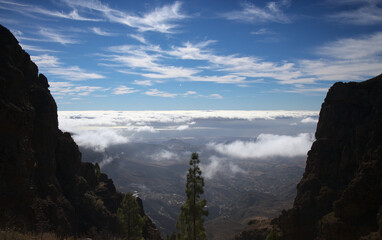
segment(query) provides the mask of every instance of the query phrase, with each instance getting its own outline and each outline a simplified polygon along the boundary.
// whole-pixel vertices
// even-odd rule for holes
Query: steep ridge
[[[271,224],[259,224],[259,220],[253,222],[261,227],[250,226],[235,239],[265,239],[267,231],[271,229],[272,225],[279,230],[280,239],[287,240],[329,240],[382,239],[382,74],[372,79],[359,83],[336,83],[329,90],[322,107],[316,133],[316,140],[308,154],[305,172],[297,188],[297,195],[292,209],[285,211],[277,218],[272,220]]]
[[[53,231],[60,235],[71,235],[75,234],[105,236],[115,235],[119,231],[116,216],[116,212],[122,199],[123,195],[116,191],[113,181],[99,171],[93,164],[81,162],[81,153],[69,133],[63,133],[58,129],[57,110],[56,104],[48,89],[49,85],[45,76],[38,73],[38,68],[30,59],[29,55],[20,47],[17,40],[7,29],[0,25],[0,228],[13,228],[23,231]],[[144,231],[146,239],[160,239],[159,233],[151,222],[147,221]],[[142,212],[144,207],[140,201]]]

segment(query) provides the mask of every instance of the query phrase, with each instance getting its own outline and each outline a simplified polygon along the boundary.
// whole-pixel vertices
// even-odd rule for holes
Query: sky
[[[361,81],[382,73],[382,0],[358,0],[314,1],[292,0],[270,1],[228,1],[215,0],[207,1],[153,1],[137,0],[121,1],[89,0],[0,0],[0,23],[10,29],[49,81],[51,91],[60,111],[89,110],[292,110],[319,110],[329,87],[336,81]]]

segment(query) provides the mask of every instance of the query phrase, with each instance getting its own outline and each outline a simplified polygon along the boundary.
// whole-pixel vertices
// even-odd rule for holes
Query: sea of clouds
[[[225,158],[246,159],[277,157],[293,157],[306,155],[314,139],[313,135],[318,119],[318,112],[312,111],[58,111],[60,129],[71,133],[78,145],[95,151],[102,152],[107,148],[117,144],[163,142],[172,139],[179,139],[183,141],[190,141],[194,144],[202,145],[212,151],[219,153],[220,157],[213,156],[209,158],[209,163],[204,167],[210,175],[219,170],[218,162],[224,162]],[[155,153],[147,153],[147,157],[156,160],[169,160],[177,157],[179,153],[172,152],[167,149],[162,149]],[[227,165],[236,172],[245,172],[229,161]]]

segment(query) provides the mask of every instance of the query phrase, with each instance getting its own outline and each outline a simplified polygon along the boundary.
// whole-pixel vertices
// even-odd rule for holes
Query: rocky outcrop
[[[256,218],[248,222],[248,226],[246,226],[242,232],[240,232],[236,237],[235,235],[235,240],[264,240],[270,232],[272,229],[272,227],[270,219],[264,218]]]
[[[61,235],[71,235],[75,234],[86,235],[108,236],[117,234],[119,229],[117,222],[116,213],[123,195],[116,191],[113,181],[99,171],[93,164],[81,162],[81,154],[76,144],[69,133],[63,133],[58,129],[57,110],[56,104],[48,89],[49,85],[45,76],[38,73],[38,68],[30,59],[29,55],[20,47],[17,40],[7,29],[0,25],[0,227],[29,231],[53,231]]]
[[[272,224],[281,230],[282,235],[280,238],[286,240],[331,240],[382,239],[382,74],[372,79],[359,83],[336,83],[330,89],[322,106],[316,133],[316,140],[308,154],[305,172],[297,188],[297,195],[292,209],[285,211],[277,218],[272,220]]]

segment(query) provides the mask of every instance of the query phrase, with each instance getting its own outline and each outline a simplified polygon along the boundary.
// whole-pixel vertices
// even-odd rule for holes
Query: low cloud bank
[[[207,164],[201,164],[200,167],[203,173],[204,178],[208,179],[212,179],[217,173],[222,172],[230,174],[228,175],[233,175],[241,173],[247,173],[237,165],[232,162],[229,161],[225,158],[218,157],[214,155],[209,157],[209,161],[211,161]]]
[[[177,160],[179,157],[176,153],[168,151],[168,150],[163,149],[158,152],[154,154],[150,155],[150,157],[152,160],[159,161]]]
[[[302,118],[301,123],[308,124],[317,124],[318,120],[317,118],[308,117],[303,119]]]
[[[130,142],[144,141],[146,139],[165,139],[187,137],[224,136],[224,131],[231,136],[236,137],[243,137],[243,134],[248,133],[244,129],[257,127],[256,123],[265,120],[268,124],[259,124],[260,127],[268,127],[274,124],[282,128],[284,123],[288,123],[292,118],[296,125],[300,124],[306,126],[317,121],[318,112],[310,111],[59,111],[58,114],[60,130],[71,132],[78,145],[100,151],[112,145]],[[260,135],[257,142],[245,142],[237,141],[230,144],[210,144],[211,147],[222,153],[226,152],[230,156],[234,156],[238,155],[242,158],[248,158],[272,155],[262,148],[268,148],[277,155],[293,155],[297,150],[287,144],[292,144],[298,140],[301,140],[295,145],[301,144],[300,149],[306,153],[306,146],[310,147],[311,141],[308,141],[308,135],[300,135],[289,139],[285,136],[280,136],[270,139],[272,135]],[[235,153],[237,148],[240,153]],[[280,144],[274,148],[274,144]],[[281,142],[286,138],[285,143]],[[254,146],[256,150],[251,150]],[[281,150],[276,150],[279,146]],[[284,153],[277,153],[281,151]]]
[[[235,141],[231,143],[223,144],[225,143],[212,143],[208,144],[208,147],[224,155],[243,159],[258,158],[281,157],[293,157],[302,156],[306,155],[311,146],[314,139],[313,138],[312,134],[305,133],[301,133],[296,136],[277,135],[269,134],[260,134],[256,141]]]
[[[93,126],[111,126],[118,127],[141,125],[152,125],[152,123],[173,123],[181,125],[195,121],[195,119],[225,119],[229,120],[238,119],[252,121],[258,119],[273,120],[279,118],[305,118],[318,116],[318,112],[314,111],[229,111],[217,110],[215,111],[60,111],[58,112],[60,127],[64,127],[68,124],[70,125]]]
[[[121,134],[118,130],[106,128],[100,128],[93,130],[81,130],[74,132],[73,137],[77,144],[84,147],[93,149],[93,150],[101,152],[107,147],[111,145],[117,144],[121,144],[129,142],[129,139]]]

